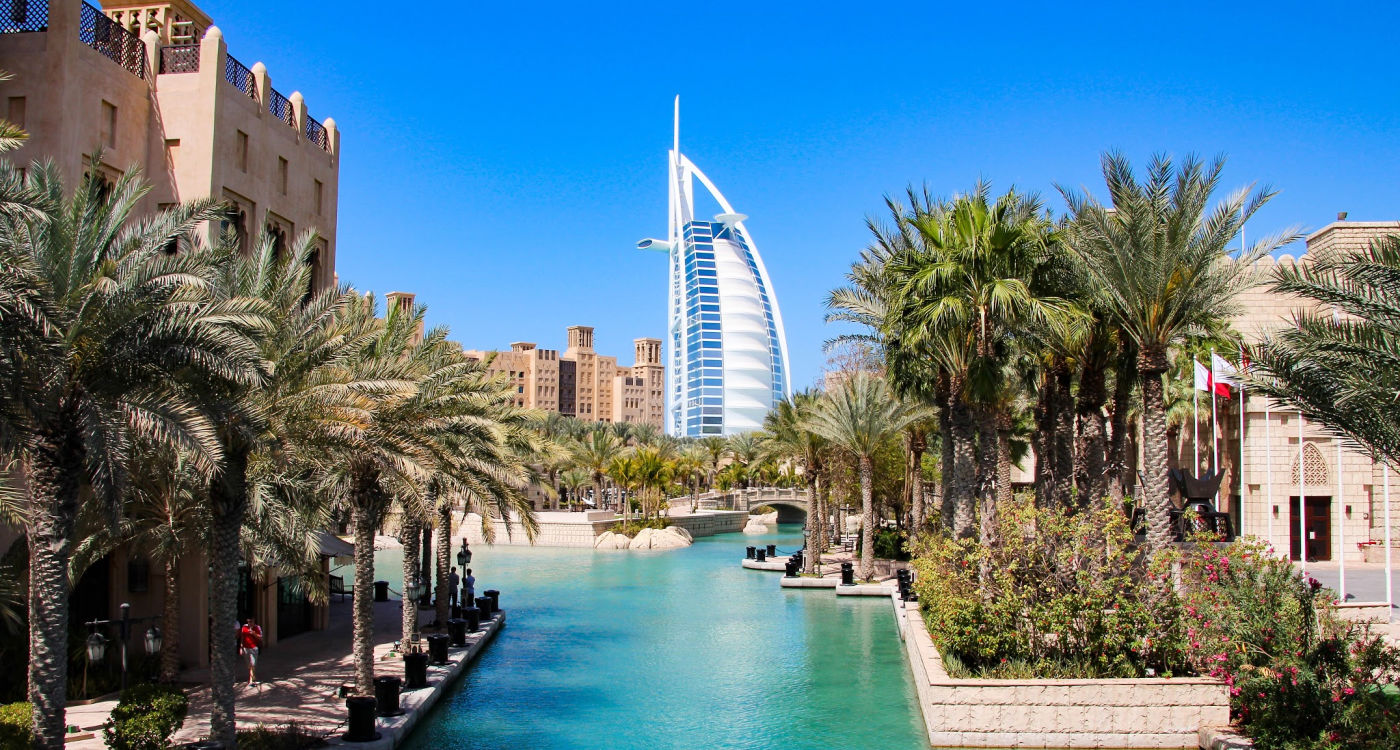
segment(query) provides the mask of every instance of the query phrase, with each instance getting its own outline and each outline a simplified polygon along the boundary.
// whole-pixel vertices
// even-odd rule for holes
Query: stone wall
[[[900,634],[905,643],[931,745],[935,747],[1197,748],[1201,727],[1228,725],[1228,696],[1225,686],[1217,680],[1198,678],[1019,680],[952,679],[948,676],[915,603],[904,603],[893,597]]]
[[[587,513],[543,512],[535,514],[540,525],[533,546],[592,548],[597,536],[606,531],[619,520],[612,512],[596,511]],[[741,531],[749,515],[743,511],[700,511],[693,514],[673,515],[668,518],[672,525],[685,528],[694,538]],[[492,519],[496,544],[525,546],[530,544],[522,524],[513,518],[508,524],[500,519]],[[475,513],[467,516],[464,531],[470,543],[484,542],[481,517]]]

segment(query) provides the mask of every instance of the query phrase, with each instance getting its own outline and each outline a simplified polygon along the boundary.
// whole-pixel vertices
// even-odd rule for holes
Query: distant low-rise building
[[[598,355],[593,346],[594,328],[586,326],[572,326],[567,329],[567,348],[563,351],[539,348],[533,342],[513,342],[509,351],[466,350],[466,356],[489,361],[489,370],[503,374],[516,388],[518,406],[556,412],[587,421],[649,424],[661,430],[664,421],[665,391],[660,338],[639,338],[634,340],[634,363],[631,367],[619,365],[616,357]]]

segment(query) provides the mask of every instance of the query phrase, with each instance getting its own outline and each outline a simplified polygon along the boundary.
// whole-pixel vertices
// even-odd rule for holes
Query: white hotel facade
[[[669,153],[669,206],[667,239],[643,239],[637,248],[666,252],[669,258],[666,432],[678,436],[731,435],[761,429],[766,413],[790,393],[788,356],[781,314],[772,284],[753,239],[745,225],[746,216],[736,212],[714,183],[679,150],[679,101],[677,97],[673,147]],[[697,179],[722,210],[710,221],[695,218],[694,183]]]

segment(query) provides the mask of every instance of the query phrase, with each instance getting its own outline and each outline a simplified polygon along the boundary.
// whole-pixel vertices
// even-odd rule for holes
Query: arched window
[[[1329,471],[1327,462],[1320,449],[1314,443],[1305,443],[1303,449],[1303,477],[1305,486],[1325,486],[1329,484]],[[1299,473],[1298,458],[1295,454],[1292,461],[1291,474],[1291,485],[1296,486],[1299,481]]]

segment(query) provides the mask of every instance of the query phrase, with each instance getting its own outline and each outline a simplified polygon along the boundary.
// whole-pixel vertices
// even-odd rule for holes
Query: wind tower
[[[679,100],[676,96],[672,148],[668,153],[668,232],[665,240],[651,238],[638,241],[637,249],[667,252],[669,266],[666,431],[675,436],[731,435],[760,429],[765,416],[778,401],[790,395],[788,356],[780,311],[767,270],[745,223],[748,217],[737,212],[712,182],[679,148]],[[694,183],[697,179],[722,210],[709,221],[695,218]]]

